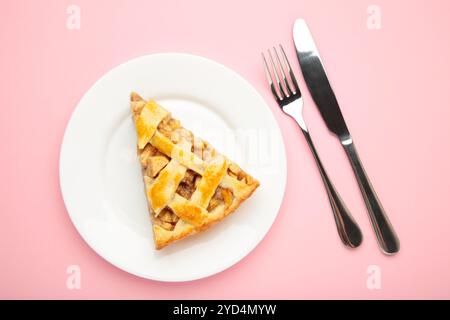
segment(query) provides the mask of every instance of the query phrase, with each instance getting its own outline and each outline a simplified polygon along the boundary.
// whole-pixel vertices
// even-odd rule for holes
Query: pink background
[[[0,25],[0,139],[1,143],[0,172],[0,298],[194,298],[375,298],[450,298],[450,150],[450,99],[449,76],[450,72],[449,1],[394,1],[390,0],[268,1],[94,1],[82,0],[2,1]],[[284,202],[275,223],[262,243],[240,263],[217,275],[190,283],[170,284],[141,279],[119,270],[102,259],[84,243],[68,217],[59,191],[58,160],[64,129],[79,99],[99,77],[118,64],[141,55],[167,51],[193,53],[213,59],[235,70],[252,83],[268,102],[281,127],[286,144],[289,174]],[[365,166],[402,241],[402,250],[396,257],[386,257],[378,249],[360,193],[342,149],[328,131],[307,93],[305,117],[330,174],[364,232],[365,240],[359,249],[351,251],[341,245],[322,183],[308,148],[297,127],[280,112],[267,89],[259,52],[281,42],[294,62],[291,28],[296,17],[304,17],[309,22],[335,90]],[[66,288],[66,267],[79,264],[82,272],[81,291]],[[381,31],[366,28],[367,6],[378,4],[382,10]],[[81,7],[81,30],[68,30],[66,8],[70,3]],[[378,265],[381,269],[381,290],[369,290],[366,285],[368,265]]]

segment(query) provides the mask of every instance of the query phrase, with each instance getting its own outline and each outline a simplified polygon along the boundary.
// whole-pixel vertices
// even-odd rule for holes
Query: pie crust
[[[207,142],[194,136],[191,132],[181,126],[180,122],[172,117],[169,112],[152,100],[146,101],[137,94],[131,93],[131,109],[136,128],[138,140],[138,153],[143,175],[146,195],[153,226],[153,231],[156,249],[160,249],[173,242],[206,229],[214,223],[219,221],[238,208],[242,202],[252,194],[259,185],[257,180],[245,172],[236,164],[218,152]]]

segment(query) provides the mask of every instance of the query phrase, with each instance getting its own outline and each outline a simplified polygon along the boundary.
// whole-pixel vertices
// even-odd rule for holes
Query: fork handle
[[[358,247],[362,241],[362,234],[359,228],[345,204],[339,195],[333,184],[329,178],[312,141],[309,131],[301,126],[302,131],[311,150],[318,167],[327,192],[337,227],[339,236],[345,245],[354,248]]]
[[[399,251],[400,247],[400,242],[389,220],[363,167],[353,142],[351,138],[348,138],[341,141],[349,159],[356,177],[368,211],[370,219],[380,247],[385,254],[392,255]]]

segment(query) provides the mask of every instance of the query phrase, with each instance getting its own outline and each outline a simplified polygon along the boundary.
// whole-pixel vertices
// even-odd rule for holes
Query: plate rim
[[[172,283],[179,283],[195,281],[211,277],[224,271],[238,264],[255,249],[266,237],[273,225],[279,213],[284,200],[287,183],[287,160],[285,144],[280,126],[268,104],[262,96],[253,85],[236,71],[212,59],[200,55],[182,52],[160,52],[137,56],[116,65],[105,72],[86,90],[76,104],[70,115],[65,127],[60,146],[58,163],[59,183],[59,188],[64,205],[65,210],[69,217],[75,229],[83,240],[94,253],[116,268],[128,274],[144,279],[154,281]],[[251,245],[230,263],[224,267],[214,268],[208,272],[198,276],[190,277],[186,279],[176,277],[168,278],[155,275],[149,276],[128,268],[120,263],[112,261],[105,255],[101,254],[100,250],[90,242],[84,232],[78,228],[73,215],[69,209],[66,201],[68,196],[64,191],[64,175],[62,167],[66,147],[67,149],[66,137],[73,119],[79,111],[79,107],[90,92],[94,90],[97,85],[109,75],[118,69],[126,65],[137,61],[158,56],[174,56],[192,59],[202,60],[207,63],[213,64],[227,72],[231,73],[246,85],[262,102],[276,125],[277,130],[280,140],[281,148],[281,157],[280,162],[282,166],[281,177],[283,188],[276,214],[274,214],[272,220],[260,238]]]

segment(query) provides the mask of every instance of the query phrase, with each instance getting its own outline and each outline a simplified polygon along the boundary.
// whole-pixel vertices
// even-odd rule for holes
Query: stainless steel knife
[[[297,53],[304,79],[315,103],[317,106],[329,130],[335,134],[339,139],[349,159],[368,210],[370,219],[380,247],[383,252],[390,255],[399,251],[400,247],[399,240],[387,216],[363,167],[355,148],[354,143],[343,117],[338,102],[329,82],[320,57],[311,34],[307,25],[303,19],[297,19],[294,26],[293,33],[294,41]]]

